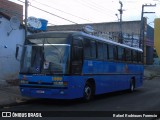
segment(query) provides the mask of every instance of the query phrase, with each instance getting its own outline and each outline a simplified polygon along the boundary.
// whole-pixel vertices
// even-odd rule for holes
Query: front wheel
[[[84,90],[84,97],[83,98],[85,102],[87,102],[91,100],[93,98],[94,94],[93,86],[89,83],[86,83]]]

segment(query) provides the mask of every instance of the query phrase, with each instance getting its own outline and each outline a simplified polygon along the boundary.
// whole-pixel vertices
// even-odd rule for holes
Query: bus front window
[[[43,68],[42,72],[45,73],[52,73],[50,74],[59,73],[68,73],[67,68],[68,64],[67,62],[69,58],[70,48],[70,46],[68,45],[45,45],[44,48],[44,55]]]
[[[22,58],[21,67],[21,73],[32,74],[67,74],[69,71],[69,67],[70,49],[70,45],[68,44],[56,44],[45,42],[42,44],[33,44],[27,45],[25,46]]]

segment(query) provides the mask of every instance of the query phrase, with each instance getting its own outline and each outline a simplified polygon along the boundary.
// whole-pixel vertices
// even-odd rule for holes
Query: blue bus
[[[117,91],[123,90],[127,90],[134,91],[135,88],[142,86],[143,82],[143,72],[144,70],[142,60],[142,55],[143,51],[139,48],[135,48],[122,44],[91,35],[80,31],[52,31],[50,32],[36,33],[32,35],[28,35],[27,38],[28,43],[23,47],[23,51],[21,59],[21,65],[19,77],[20,79],[20,90],[22,95],[37,98],[69,99],[83,98],[86,102],[87,101],[91,100],[95,95]]]

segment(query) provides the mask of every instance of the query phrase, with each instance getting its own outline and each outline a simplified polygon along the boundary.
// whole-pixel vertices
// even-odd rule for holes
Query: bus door
[[[82,38],[80,37],[74,37],[73,41],[72,42],[72,54],[71,69],[71,73],[74,74],[81,74],[82,72],[83,57],[83,51]]]

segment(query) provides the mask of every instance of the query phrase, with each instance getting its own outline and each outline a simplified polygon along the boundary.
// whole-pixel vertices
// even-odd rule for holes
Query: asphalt
[[[1,86],[0,89],[0,108],[6,107],[12,105],[21,104],[29,100],[31,100],[31,98],[25,97],[23,97],[20,93],[19,86],[7,85],[9,86]]]

